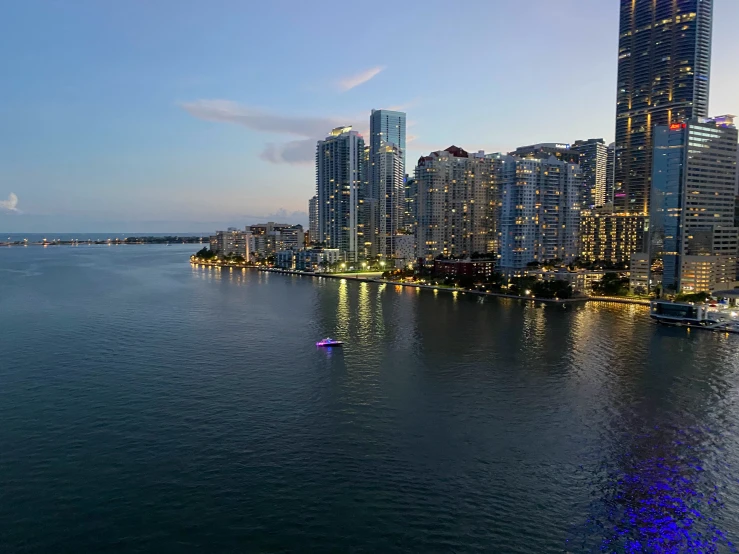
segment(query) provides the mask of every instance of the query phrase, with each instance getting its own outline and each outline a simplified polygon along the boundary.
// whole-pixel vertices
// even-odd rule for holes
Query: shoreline
[[[646,306],[650,305],[648,300],[633,299],[620,297],[609,297],[583,296],[567,299],[550,299],[516,295],[495,292],[471,290],[448,286],[434,285],[400,282],[368,277],[362,277],[360,272],[356,277],[349,274],[341,274],[319,273],[273,268],[266,268],[241,264],[231,264],[220,262],[191,261],[192,265],[216,267],[222,267],[242,269],[254,269],[262,272],[302,276],[315,278],[344,279],[359,282],[382,284],[445,292],[468,294],[493,297],[561,305],[589,302],[616,303]]]
[[[191,236],[179,237],[174,236],[165,238],[155,237],[134,237],[119,239],[93,239],[81,240],[73,239],[46,241],[10,241],[0,241],[0,247],[55,246],[108,245],[159,245],[182,244],[209,244],[200,237],[195,237]],[[167,238],[172,240],[165,240]]]

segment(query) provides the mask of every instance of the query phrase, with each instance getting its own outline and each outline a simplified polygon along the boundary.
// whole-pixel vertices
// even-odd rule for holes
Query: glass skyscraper
[[[381,109],[377,110],[372,109],[370,120],[370,155],[380,152],[383,146],[392,145],[397,147],[402,151],[403,159],[403,170],[405,175],[406,128],[406,114],[403,112]]]
[[[656,128],[650,227],[651,235],[650,246],[653,257],[662,259],[664,268],[662,282],[664,289],[675,292],[713,291],[715,285],[733,282],[736,276],[736,264],[739,230],[734,226],[735,186],[737,171],[737,142],[739,135],[733,121],[733,116],[722,116],[711,119],[701,118]]]
[[[368,216],[364,218],[368,225],[366,241],[370,246],[370,255],[391,258],[395,255],[395,239],[403,229],[405,206],[405,182],[406,114],[402,112],[382,109],[372,110],[370,120],[370,137],[368,193],[363,201],[363,208]]]
[[[648,213],[651,185],[654,127],[707,116],[708,108],[712,27],[712,0],[621,0],[618,73],[614,207],[620,213]]]

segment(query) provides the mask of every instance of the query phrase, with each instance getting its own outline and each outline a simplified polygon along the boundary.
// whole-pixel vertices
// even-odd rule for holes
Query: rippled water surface
[[[11,248],[0,249],[0,552],[732,552],[739,537],[739,450],[738,429],[739,337],[657,327],[639,306],[591,305],[569,309],[357,283],[241,271],[192,268],[186,261],[194,246]],[[347,342],[344,350],[316,350],[315,341],[330,334]]]

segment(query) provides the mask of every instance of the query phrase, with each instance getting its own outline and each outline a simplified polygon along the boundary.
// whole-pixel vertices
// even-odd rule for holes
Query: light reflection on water
[[[505,552],[725,552],[739,534],[738,337],[660,327],[649,321],[646,307],[612,304],[563,307],[365,283],[187,266],[185,252],[172,249],[12,249],[0,253],[5,270],[0,286],[0,419],[0,487],[15,501],[0,505],[0,537],[8,551],[93,551],[111,549],[127,540],[150,551],[166,551],[176,536],[182,551],[283,551],[318,550]],[[328,335],[346,341],[345,349],[316,349],[315,341]],[[64,510],[47,501],[58,497]]]

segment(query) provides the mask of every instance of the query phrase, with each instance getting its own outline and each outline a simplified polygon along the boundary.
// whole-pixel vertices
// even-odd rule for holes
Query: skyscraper
[[[607,148],[607,159],[606,163],[607,169],[605,196],[604,205],[609,204],[613,204],[614,197],[615,175],[615,154],[616,148],[615,143],[610,143]]]
[[[327,248],[338,248],[345,260],[356,261],[361,248],[358,233],[360,192],[365,179],[364,140],[351,126],[334,128],[327,138],[317,143],[316,158],[316,187],[318,202],[318,242],[324,243]]]
[[[372,170],[379,181],[379,194],[377,206],[378,217],[377,236],[377,252],[381,257],[392,258],[396,250],[395,241],[400,232],[404,231],[405,189],[402,152],[395,144],[386,144],[374,155]]]
[[[406,124],[406,113],[382,109],[372,110],[370,118],[369,184],[365,201],[367,215],[366,219],[365,240],[371,244],[371,255],[379,255],[385,257],[392,257],[395,251],[393,241],[403,227],[403,214],[405,206],[404,176],[405,172]]]
[[[403,167],[405,167],[406,135],[406,114],[403,112],[381,109],[372,109],[370,119],[370,154],[380,151],[381,147],[389,144],[397,146],[403,152]]]
[[[591,209],[597,206],[604,206],[606,198],[607,170],[607,147],[603,139],[597,139],[579,140],[572,144],[572,149],[579,152],[579,163],[583,177],[581,196],[581,208],[586,209]]]
[[[652,200],[650,223],[652,256],[657,259],[661,253],[663,264],[663,286],[665,290],[690,292],[711,291],[719,285],[735,281],[739,233],[734,220],[738,133],[733,123],[733,115],[709,119],[699,118],[656,128]]]
[[[616,167],[614,205],[617,212],[648,213],[652,170],[654,127],[706,116],[708,108],[712,23],[712,0],[621,0],[620,19],[616,136]]]
[[[311,242],[314,243],[319,242],[319,227],[318,220],[319,216],[318,201],[317,195],[315,195],[309,199],[309,237]]]

